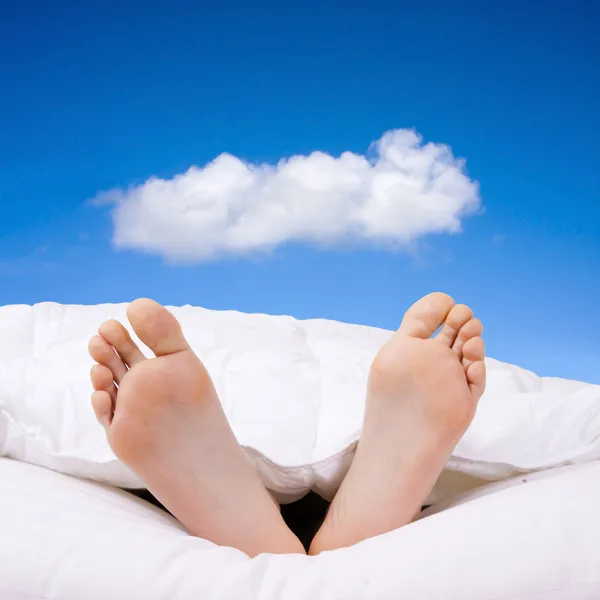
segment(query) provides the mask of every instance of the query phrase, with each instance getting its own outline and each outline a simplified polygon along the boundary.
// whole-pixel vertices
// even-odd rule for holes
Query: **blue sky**
[[[600,383],[600,54],[598,2],[515,2],[343,3],[309,1],[301,3],[116,3],[34,2],[2,3],[0,18],[0,304],[41,302],[83,303],[120,302],[146,295],[164,303],[327,318],[395,329],[405,309],[423,293],[443,290],[472,305],[484,322],[489,355],[542,373]],[[143,250],[114,248],[111,206],[89,203],[101,191],[143,184],[152,175],[168,179],[194,165],[203,166],[225,151],[251,163],[273,162],[318,150],[337,156],[346,150],[364,155],[372,141],[395,128],[414,128],[428,141],[450,145],[455,157],[465,157],[468,176],[479,183],[483,211],[462,220],[462,233],[425,235],[407,249],[364,243],[324,248],[311,242],[294,241],[277,246],[269,253],[219,257],[207,262],[179,264]]]

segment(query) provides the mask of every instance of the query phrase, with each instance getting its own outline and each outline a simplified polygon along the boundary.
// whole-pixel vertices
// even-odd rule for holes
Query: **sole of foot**
[[[484,391],[486,378],[481,322],[473,316],[473,311],[465,305],[457,304],[447,294],[433,293],[416,302],[407,312],[399,329],[377,355],[370,370],[363,430],[352,465],[333,502],[323,525],[313,541],[310,554],[347,546],[401,527],[412,521],[434,485],[452,451],[471,423],[479,400]]]
[[[92,404],[97,418],[105,430],[110,447],[118,458],[136,473],[154,495],[191,533],[220,545],[234,547],[252,556],[263,553],[304,553],[303,547],[282,521],[279,509],[247,460],[230,427],[208,372],[189,346],[175,317],[162,306],[150,300],[140,298],[129,306],[127,316],[135,333],[156,357],[146,358],[123,325],[113,320],[104,322],[89,343],[89,353],[97,364],[92,368],[91,377],[93,387]]]

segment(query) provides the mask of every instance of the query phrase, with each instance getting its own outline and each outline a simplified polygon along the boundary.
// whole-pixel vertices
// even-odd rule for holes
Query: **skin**
[[[119,321],[104,321],[88,346],[95,363],[91,371],[93,408],[115,455],[143,480],[148,488],[191,533],[220,545],[235,547],[252,557],[265,553],[305,553],[301,543],[286,526],[276,504],[245,457],[229,425],[208,372],[190,348],[174,315],[152,300],[140,299],[129,305],[127,316],[135,333],[156,355],[147,360]],[[323,525],[312,542],[309,554],[345,547],[411,523],[435,483],[447,459],[473,419],[478,402],[485,388],[484,348],[481,323],[467,306],[455,304],[447,294],[435,293],[422,298],[408,310],[398,331],[377,355],[370,369],[363,431],[352,466],[333,501]]]

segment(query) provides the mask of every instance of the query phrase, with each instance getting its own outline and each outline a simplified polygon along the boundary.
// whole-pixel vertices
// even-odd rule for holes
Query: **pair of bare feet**
[[[97,364],[91,370],[93,408],[115,454],[143,480],[151,491],[193,535],[242,550],[251,557],[264,553],[305,553],[301,543],[285,524],[278,508],[245,456],[228,423],[209,374],[185,340],[180,325],[171,313],[151,300],[142,299],[131,303],[127,315],[136,334],[157,356],[147,360],[123,326],[113,319],[102,324],[88,347]],[[449,456],[471,422],[485,386],[484,346],[481,323],[466,305],[458,305],[446,294],[434,293],[419,300],[407,312],[398,331],[376,356],[370,371],[363,431],[351,466],[309,551],[309,555],[347,546],[411,523],[431,490]]]

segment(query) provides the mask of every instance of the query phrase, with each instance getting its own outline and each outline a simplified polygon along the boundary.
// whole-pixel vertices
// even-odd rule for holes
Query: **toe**
[[[131,367],[145,359],[144,355],[132,339],[126,328],[119,322],[115,320],[111,320],[103,322],[98,330],[99,335],[111,345],[114,347],[118,354],[127,366]]]
[[[485,345],[483,339],[480,337],[474,337],[464,342],[463,348],[463,355],[462,364],[466,371],[474,362],[483,361],[485,356]]]
[[[184,351],[190,348],[183,335],[181,327],[174,315],[159,304],[149,299],[138,299],[130,304],[127,311],[128,318],[135,332],[141,340],[145,344],[158,356]]]
[[[480,360],[472,363],[466,370],[466,374],[470,389],[475,399],[479,400],[485,390],[486,380],[486,368],[484,360]]]
[[[108,392],[104,391],[94,391],[91,397],[92,406],[98,422],[105,427],[107,427],[111,424],[113,412],[112,401]]]
[[[107,391],[111,397],[112,403],[116,402],[117,390],[113,377],[112,371],[104,365],[97,364],[92,367],[90,373],[90,377],[92,385],[95,391]]]
[[[483,326],[480,320],[475,318],[472,318],[465,323],[460,329],[452,347],[453,350],[461,361],[463,357],[463,348],[466,341],[473,338],[482,336],[483,330]]]
[[[436,335],[435,339],[447,346],[452,347],[456,340],[460,330],[473,316],[473,310],[464,304],[459,304],[452,307],[440,332]]]
[[[90,356],[98,363],[107,367],[112,371],[113,377],[117,384],[121,381],[122,377],[126,374],[127,368],[119,356],[115,352],[112,346],[100,336],[93,336],[90,341],[88,348]]]
[[[479,400],[485,389],[486,381],[486,368],[484,360],[485,356],[485,344],[481,337],[477,336],[469,339],[464,342],[462,364],[464,368],[469,386],[475,399]]]
[[[454,300],[445,293],[435,292],[422,298],[410,307],[406,313],[399,330],[403,334],[414,337],[426,339],[430,337],[445,321],[454,305]]]

